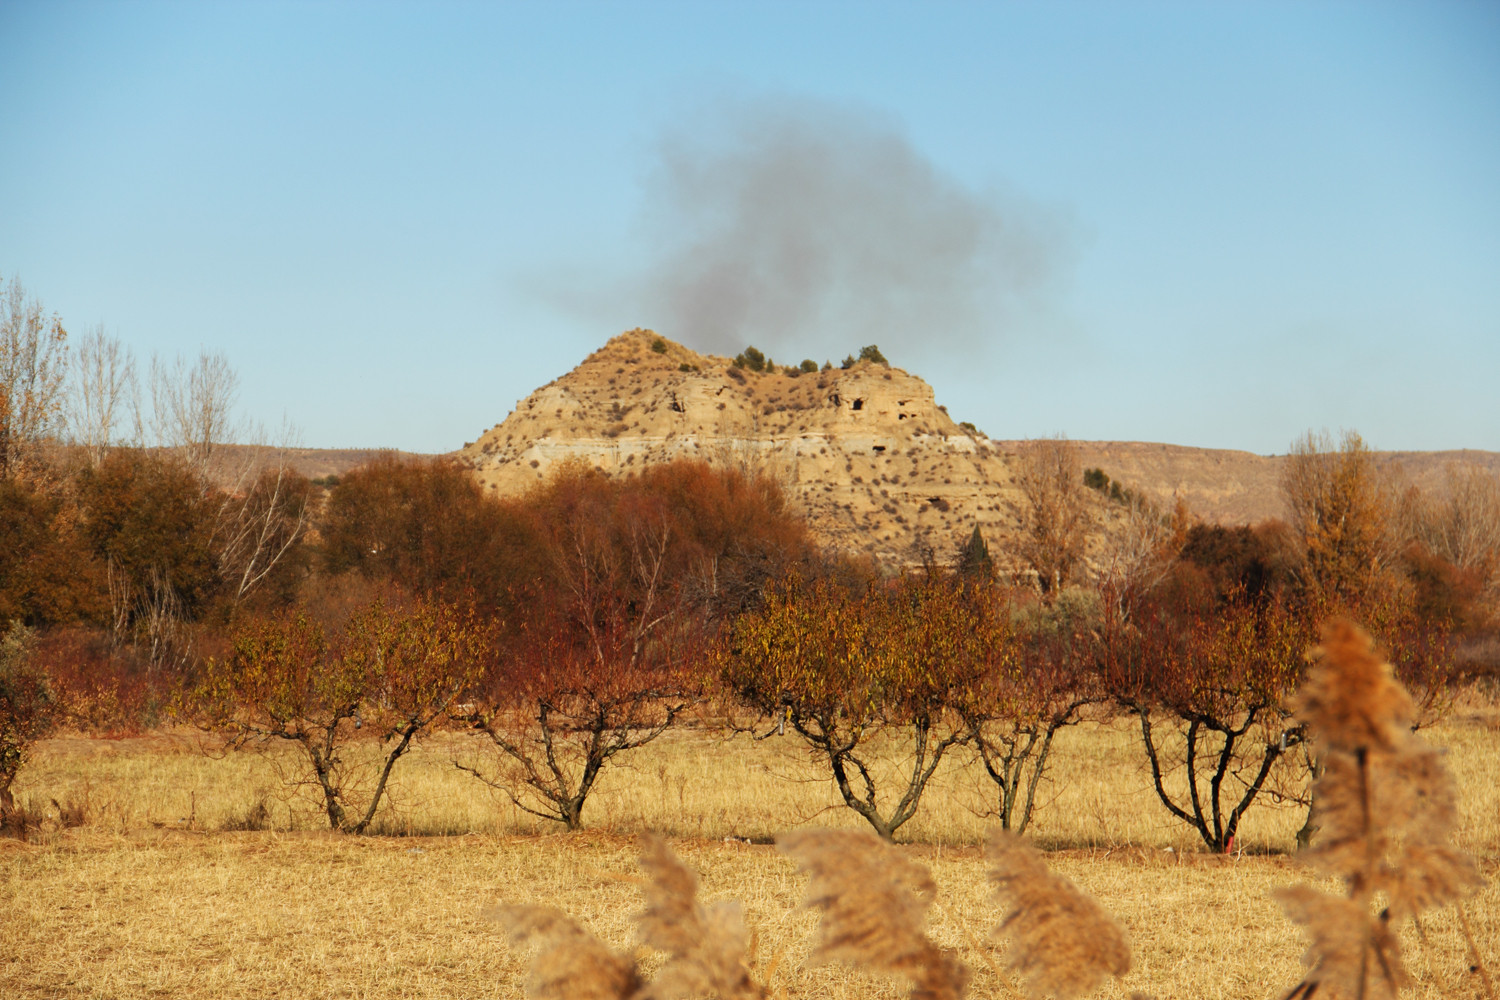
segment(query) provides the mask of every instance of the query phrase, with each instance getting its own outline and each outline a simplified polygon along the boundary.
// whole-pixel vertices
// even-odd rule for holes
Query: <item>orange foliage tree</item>
[[[1395,499],[1376,465],[1374,456],[1357,432],[1346,432],[1336,446],[1328,436],[1309,433],[1295,442],[1285,461],[1281,486],[1290,521],[1304,545],[1310,590],[1334,600],[1356,597],[1389,585],[1390,568],[1398,547],[1394,527]]]
[[[681,579],[687,600],[716,622],[755,606],[769,582],[785,577],[790,571],[809,571],[819,558],[805,522],[793,512],[780,486],[772,479],[701,462],[679,461],[648,467],[632,487],[641,494],[658,498],[670,514],[674,539],[674,574]]]
[[[76,514],[57,496],[20,478],[0,479],[0,537],[6,541],[0,545],[0,622],[20,621],[34,628],[99,616],[103,604],[100,566],[89,556],[76,528]]]
[[[508,637],[472,703],[468,719],[490,739],[493,756],[454,763],[508,796],[518,807],[576,830],[582,823],[583,807],[605,768],[616,756],[654,740],[702,695],[698,661],[715,622],[754,599],[762,578],[812,553],[804,528],[790,514],[774,485],[697,463],[679,462],[649,470],[638,477],[614,480],[579,466],[565,467],[511,509],[528,524],[535,544],[532,575],[512,588]]]
[[[325,568],[335,573],[358,570],[364,577],[395,582],[414,591],[493,605],[501,602],[514,581],[528,576],[536,561],[525,524],[507,506],[485,495],[481,486],[468,470],[449,460],[405,460],[388,453],[344,476],[331,493],[321,530]]]
[[[218,582],[217,566],[211,542],[214,511],[211,497],[193,471],[174,457],[135,449],[122,449],[108,454],[97,469],[84,469],[77,483],[82,535],[93,556],[104,566],[111,628],[117,642],[136,641],[146,648],[151,667],[179,666],[190,657],[182,623],[197,616],[212,597]]]
[[[959,691],[970,690],[988,662],[993,624],[983,603],[966,599],[964,588],[933,575],[917,575],[852,596],[826,581],[793,581],[770,590],[763,607],[737,619],[724,655],[721,676],[729,690],[764,716],[776,720],[779,732],[789,726],[828,766],[843,801],[887,841],[914,816],[930,780],[947,752],[964,741],[968,726],[953,707]],[[907,753],[902,769],[904,783],[895,802],[883,805],[872,766],[875,756],[895,745]]]
[[[504,646],[467,707],[465,718],[488,739],[494,753],[454,761],[455,765],[501,793],[523,811],[579,830],[586,802],[606,768],[616,756],[645,745],[663,734],[698,697],[697,659],[701,650],[690,627],[655,630],[638,643],[640,621],[624,620],[607,612],[587,630],[566,614],[525,623]]]
[[[405,608],[390,608],[377,602],[359,610],[332,631],[302,614],[253,619],[234,631],[230,655],[209,661],[195,699],[203,724],[227,734],[234,747],[265,748],[274,741],[286,741],[301,750],[332,830],[363,834],[374,818],[396,763],[479,675],[491,645],[485,630],[472,616],[449,605],[418,601]],[[363,729],[383,746],[371,764],[350,748]]]
[[[1032,817],[1039,787],[1047,771],[1053,742],[1059,730],[1079,722],[1081,709],[1103,697],[1093,668],[1094,637],[1080,622],[1071,620],[1060,604],[1016,607],[1009,594],[994,587],[969,587],[967,597],[980,605],[971,622],[979,648],[977,665],[950,694],[966,729],[965,735],[996,789],[996,814],[1003,829],[1024,833]]]
[[[1104,674],[1112,696],[1137,716],[1155,790],[1169,813],[1192,826],[1211,851],[1231,850],[1240,822],[1285,754],[1303,742],[1304,732],[1285,709],[1285,700],[1302,678],[1304,653],[1313,638],[1313,618],[1305,608],[1279,600],[1254,601],[1232,599],[1206,612],[1176,618],[1157,605],[1140,609],[1130,624],[1106,615],[1102,656]],[[1178,772],[1185,795],[1168,787],[1167,775]]]

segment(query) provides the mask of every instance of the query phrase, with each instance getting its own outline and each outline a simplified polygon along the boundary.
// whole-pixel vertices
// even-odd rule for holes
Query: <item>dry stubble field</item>
[[[641,904],[633,834],[658,829],[701,878],[705,899],[739,898],[758,937],[758,965],[785,997],[897,997],[897,984],[837,967],[807,967],[816,918],[799,908],[804,880],[766,842],[776,831],[800,825],[857,825],[791,739],[721,741],[704,732],[684,729],[643,750],[605,778],[586,810],[583,833],[561,834],[495,799],[451,763],[478,746],[464,736],[438,735],[402,763],[380,836],[350,837],[327,834],[311,800],[282,786],[276,756],[204,754],[188,736],[127,740],[57,739],[43,744],[17,785],[22,802],[84,804],[84,826],[44,831],[29,844],[0,839],[0,997],[348,997],[355,998],[520,997],[525,962],[478,913],[494,901],[559,904],[619,949],[633,948],[631,917]],[[1299,979],[1302,942],[1267,893],[1308,876],[1286,852],[1301,818],[1296,807],[1270,804],[1252,811],[1236,857],[1209,857],[1156,802],[1127,723],[1093,723],[1062,734],[1045,802],[1031,832],[1057,868],[1099,898],[1129,929],[1136,953],[1133,973],[1101,995],[1124,997],[1137,990],[1165,998],[1277,998]],[[910,851],[933,869],[941,890],[930,918],[935,939],[959,950],[975,972],[972,997],[1017,997],[1019,981],[994,972],[1003,954],[975,946],[998,919],[977,845],[987,824],[983,776],[961,759],[944,770],[916,819],[901,831]],[[1500,954],[1500,725],[1493,709],[1462,711],[1427,736],[1445,748],[1463,797],[1459,845],[1477,856],[1490,886],[1468,902],[1467,912],[1491,970]],[[1451,908],[1403,935],[1418,998],[1479,996]],[[225,832],[262,800],[268,806],[272,830]]]

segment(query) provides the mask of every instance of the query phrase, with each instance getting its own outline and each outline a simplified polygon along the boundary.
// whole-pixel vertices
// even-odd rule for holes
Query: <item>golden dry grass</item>
[[[451,764],[452,754],[473,745],[459,735],[436,738],[399,767],[395,801],[381,829],[410,835],[355,838],[324,833],[314,801],[282,790],[273,759],[243,754],[213,760],[182,740],[48,741],[17,783],[22,802],[88,800],[89,823],[78,829],[46,831],[31,843],[0,841],[0,997],[520,997],[527,961],[480,912],[495,902],[557,905],[620,952],[637,949],[632,918],[643,906],[635,832],[660,828],[700,878],[700,900],[740,899],[759,946],[755,969],[786,997],[866,998],[902,996],[898,983],[839,966],[810,965],[816,915],[799,908],[806,882],[774,848],[724,838],[758,838],[800,825],[857,826],[857,818],[833,805],[830,785],[787,740],[720,742],[686,730],[638,753],[626,768],[608,775],[586,811],[583,833],[562,834],[492,798]],[[1121,920],[1135,947],[1131,974],[1098,995],[1200,998],[1278,997],[1299,980],[1304,942],[1269,893],[1310,877],[1285,851],[1302,816],[1291,807],[1252,810],[1238,858],[1208,858],[1154,800],[1128,725],[1092,724],[1064,734],[1047,800],[1033,827],[1053,869],[1074,880]],[[975,970],[971,997],[1018,997],[1021,980],[996,976],[1005,956],[975,950],[1001,916],[978,845],[987,824],[981,775],[959,762],[947,769],[903,837],[920,842],[902,849],[931,868],[939,890],[928,920],[931,936]],[[1467,903],[1467,915],[1493,972],[1500,953],[1500,727],[1485,715],[1457,718],[1427,735],[1446,750],[1461,795],[1457,845],[1478,856],[1489,885]],[[1477,995],[1452,909],[1424,918],[1425,943],[1404,931],[1403,945],[1422,1000]],[[221,833],[224,822],[247,813],[263,794],[275,831]],[[646,953],[646,971],[659,967],[661,955]]]

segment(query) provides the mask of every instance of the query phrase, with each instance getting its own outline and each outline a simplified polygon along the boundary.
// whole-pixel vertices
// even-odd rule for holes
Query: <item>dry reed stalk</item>
[[[797,861],[810,878],[805,906],[821,911],[821,937],[811,959],[816,963],[844,961],[908,979],[913,1000],[958,1000],[965,995],[970,971],[956,956],[932,942],[925,933],[925,912],[935,896],[935,885],[929,872],[874,835],[863,831],[805,830],[779,835],[777,848]]]
[[[706,907],[697,901],[697,876],[679,860],[658,834],[642,836],[641,864],[650,878],[644,887],[647,908],[636,918],[641,939],[648,946],[667,952],[670,957],[654,980],[637,991],[637,1000],[674,1000],[681,997],[716,996],[722,1000],[759,1000],[767,994],[751,975],[747,959],[749,940],[739,902],[722,901]]]
[[[1009,966],[1026,977],[1027,994],[1036,1000],[1050,994],[1061,1000],[1084,996],[1098,988],[1109,976],[1123,977],[1131,967],[1131,949],[1123,928],[1107,911],[1065,877],[1048,871],[1043,857],[1020,837],[1006,830],[994,829],[989,837],[990,879],[1007,913],[993,933],[1007,937],[1011,946]]]
[[[487,909],[484,915],[499,922],[514,945],[521,946],[534,942],[538,947],[532,959],[526,986],[526,995],[536,1000],[625,1000],[635,994],[640,984],[635,965],[627,959],[612,952],[606,945],[560,910],[548,906],[502,905]]]
[[[1293,706],[1324,754],[1324,772],[1312,788],[1320,837],[1302,856],[1317,868],[1344,881],[1347,895],[1336,898],[1303,885],[1276,891],[1288,918],[1305,928],[1312,942],[1303,960],[1311,971],[1287,997],[1392,999],[1408,981],[1393,928],[1400,920],[1462,898],[1483,883],[1470,856],[1450,846],[1458,812],[1452,779],[1438,754],[1412,733],[1413,703],[1366,633],[1348,621],[1334,620],[1325,626],[1322,645],[1313,651],[1314,667]],[[1384,895],[1387,906],[1374,915],[1376,894]]]
[[[1455,907],[1457,913],[1459,924],[1473,963],[1474,970],[1479,974],[1484,993],[1488,1000],[1495,1000],[1495,992],[1486,968],[1483,963],[1463,906],[1457,903]]]

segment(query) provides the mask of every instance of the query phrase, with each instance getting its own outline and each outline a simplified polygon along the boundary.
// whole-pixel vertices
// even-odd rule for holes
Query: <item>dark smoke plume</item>
[[[717,103],[690,125],[665,136],[646,189],[644,273],[634,282],[642,322],[698,348],[732,353],[753,342],[786,363],[808,355],[836,357],[865,344],[879,343],[894,363],[912,366],[916,356],[979,347],[1006,337],[1031,299],[1048,285],[1066,241],[1057,217],[1018,198],[975,190],[937,170],[894,125],[874,114],[814,101],[784,99]]]

